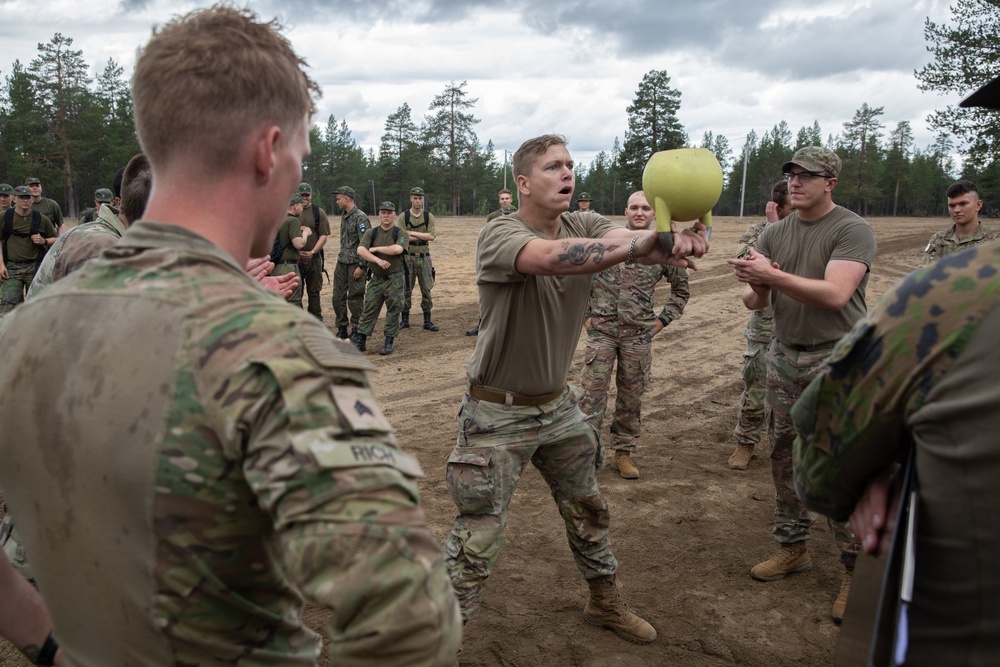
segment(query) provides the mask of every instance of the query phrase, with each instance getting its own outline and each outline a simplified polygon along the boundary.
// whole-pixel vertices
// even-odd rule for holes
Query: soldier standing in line
[[[837,184],[842,161],[834,152],[822,147],[803,147],[782,168],[788,182],[793,214],[764,228],[755,248],[744,258],[728,259],[738,280],[746,284],[742,296],[745,307],[755,311],[773,305],[775,337],[768,349],[766,405],[771,411],[769,435],[772,444],[771,465],[776,495],[772,535],[780,547],[767,559],[751,568],[751,576],[760,581],[771,581],[812,568],[807,546],[814,520],[795,491],[792,475],[791,448],[796,436],[789,411],[811,380],[819,373],[835,344],[866,313],[865,290],[877,246],[873,230],[865,220],[832,201],[832,192]],[[860,547],[848,523],[829,522],[845,572],[830,614],[837,623],[842,619],[849,595],[855,561]]]
[[[57,231],[57,235],[62,233],[63,219],[63,215],[60,206],[55,200],[48,198],[42,196],[42,186],[40,180],[35,177],[30,177],[25,180],[24,185],[28,187],[32,197],[32,209],[37,211],[48,218]]]
[[[13,188],[10,184],[4,183],[0,183],[0,214],[12,206]]]
[[[367,284],[364,305],[355,344],[361,352],[366,351],[366,339],[373,331],[383,304],[387,307],[384,329],[385,340],[379,355],[392,355],[394,348],[394,338],[398,335],[400,315],[404,300],[404,258],[409,244],[407,232],[396,225],[395,204],[384,200],[379,209],[380,225],[368,230],[362,238],[358,248],[358,255],[368,263],[371,276]]]
[[[312,234],[312,229],[308,226],[304,225],[300,217],[303,212],[304,198],[297,193],[291,197],[285,221],[278,230],[277,241],[281,251],[271,275],[275,277],[293,273],[300,278],[299,284],[285,300],[302,309],[303,303],[303,289],[300,271],[300,255]]]
[[[0,384],[18,383],[20,400],[0,402],[5,437],[0,440],[0,486],[15,513],[68,664],[315,664],[323,644],[301,621],[303,596],[326,608],[331,663],[453,665],[460,638],[460,620],[440,552],[419,506],[419,463],[400,448],[373,395],[368,363],[309,314],[260,289],[244,268],[249,257],[268,254],[309,150],[309,120],[317,87],[273,22],[260,22],[250,10],[220,5],[197,10],[159,27],[136,61],[132,84],[136,129],[156,182],[144,215],[118,244],[3,319],[0,342],[10,363],[0,365]],[[57,386],[61,410],[25,410],[23,401],[50,395]],[[234,217],[232,201],[255,203]]]
[[[580,380],[583,395],[580,401],[580,409],[598,433],[602,431],[612,373],[617,361],[616,387],[617,396],[611,427],[612,464],[623,479],[638,479],[640,473],[630,456],[635,452],[641,424],[641,401],[647,384],[651,378],[651,339],[682,314],[690,295],[687,269],[669,264],[650,265],[625,262],[606,268],[594,277],[586,319],[587,345],[584,355],[584,365]],[[634,231],[648,230],[655,221],[655,213],[640,190],[630,195],[625,212],[627,229]],[[654,289],[663,277],[670,282],[670,297],[658,315],[653,312]]]
[[[752,311],[744,334],[747,344],[743,359],[742,374],[744,385],[737,411],[737,423],[734,433],[737,445],[728,462],[729,469],[745,470],[754,455],[754,449],[760,442],[765,420],[766,363],[765,358],[769,346],[773,338],[773,308],[769,305],[762,309]],[[752,224],[738,242],[736,258],[745,258],[756,245],[758,237],[767,225],[776,222],[790,214],[792,210],[789,199],[787,182],[783,180],[773,184],[771,197],[765,209],[766,222]]]
[[[499,208],[487,215],[486,222],[490,222],[501,215],[505,215],[516,212],[517,208],[513,204],[512,192],[508,189],[504,188],[499,193]]]
[[[424,320],[423,329],[435,332],[440,328],[431,320],[432,302],[431,293],[435,280],[435,274],[430,254],[429,243],[434,241],[436,236],[434,216],[425,209],[425,191],[419,187],[413,187],[410,192],[411,207],[398,216],[396,224],[408,234],[410,240],[408,253],[404,259],[406,271],[405,300],[400,328],[409,328],[409,321],[412,291],[416,283],[420,283],[421,305]]]
[[[643,644],[655,640],[656,629],[628,608],[616,583],[618,564],[609,541],[610,513],[597,485],[597,473],[603,465],[603,452],[597,434],[578,408],[578,392],[565,384],[590,292],[592,274],[624,261],[690,265],[685,255],[701,256],[709,247],[701,224],[675,234],[672,256],[663,251],[655,232],[631,232],[594,213],[569,213],[574,183],[573,163],[562,136],[546,135],[525,141],[512,158],[520,205],[517,215],[502,216],[483,228],[477,239],[477,281],[483,318],[481,332],[467,368],[468,388],[458,413],[458,441],[447,461],[447,485],[457,511],[454,525],[445,542],[446,559],[465,622],[479,614],[484,583],[494,569],[506,535],[508,506],[522,472],[530,461],[547,481],[562,518],[575,564],[587,582],[591,594],[583,612],[587,622],[609,628],[628,641]]]
[[[581,192],[577,200],[578,210],[582,212],[590,211],[592,203],[592,199],[588,192]]]
[[[371,226],[369,218],[355,204],[355,191],[347,186],[342,186],[335,191],[336,204],[342,212],[340,231],[340,248],[333,278],[333,292],[332,303],[336,318],[337,338],[353,340],[357,332],[358,323],[363,309],[365,286],[364,278],[366,269],[356,252],[361,238]]]
[[[111,190],[106,188],[100,188],[95,191],[94,198],[94,207],[85,209],[80,215],[78,219],[78,224],[84,224],[92,222],[96,219],[99,210],[103,204],[112,204],[114,200],[114,196]]]
[[[40,264],[45,251],[57,240],[57,230],[48,217],[32,208],[32,194],[27,186],[18,186],[14,191],[15,207],[4,212],[2,220],[2,261],[0,265],[0,316],[10,313],[18,304],[22,303]]]
[[[947,229],[934,233],[924,250],[923,266],[928,266],[938,259],[988,241],[992,241],[1000,237],[1000,230],[982,225],[978,215],[983,203],[979,197],[978,188],[972,181],[962,180],[951,185],[947,190],[948,207],[950,216],[954,224]]]
[[[322,321],[323,319],[320,295],[323,281],[324,261],[323,249],[331,233],[328,217],[324,209],[312,203],[312,195],[311,186],[304,182],[299,184],[297,192],[302,199],[302,212],[300,216],[301,224],[311,232],[299,254],[299,269],[304,286],[302,288],[307,296],[307,310]],[[346,329],[338,332],[338,338],[347,339]],[[301,305],[301,293],[299,300]]]

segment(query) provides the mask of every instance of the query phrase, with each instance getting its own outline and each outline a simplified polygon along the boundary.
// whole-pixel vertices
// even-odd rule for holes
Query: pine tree
[[[841,193],[844,193],[852,204],[852,208],[861,215],[867,215],[867,205],[880,194],[877,183],[882,156],[880,144],[881,131],[885,126],[877,119],[884,114],[884,107],[870,107],[866,102],[856,111],[852,120],[844,123],[844,130],[837,152],[843,163],[839,179]]]
[[[433,99],[428,108],[434,114],[426,121],[425,132],[425,140],[432,153],[449,174],[450,202],[451,215],[457,215],[460,209],[460,183],[459,172],[463,161],[478,150],[478,140],[472,127],[481,121],[465,111],[474,107],[479,98],[469,99],[465,90],[467,81],[457,84],[453,81],[446,86],[444,91]]]
[[[681,95],[679,91],[669,87],[670,78],[665,70],[652,70],[645,74],[637,89],[632,104],[627,107],[628,125],[620,158],[622,180],[635,190],[641,188],[642,172],[651,155],[658,151],[680,148],[686,146],[688,138],[676,114],[680,107]]]

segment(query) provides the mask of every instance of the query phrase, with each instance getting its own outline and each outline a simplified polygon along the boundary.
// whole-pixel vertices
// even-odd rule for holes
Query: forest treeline
[[[992,117],[975,121],[950,105],[929,118],[938,135],[932,146],[916,147],[909,120],[888,124],[885,109],[862,101],[855,114],[838,128],[821,128],[817,122],[794,131],[785,120],[749,131],[742,146],[731,146],[728,137],[707,132],[699,140],[690,138],[678,119],[682,93],[672,87],[666,70],[652,70],[643,77],[627,110],[625,137],[577,168],[577,191],[591,194],[595,209],[606,214],[621,214],[628,193],[640,187],[642,167],[654,151],[696,145],[712,150],[724,168],[725,184],[715,215],[761,214],[774,182],[782,177],[781,166],[802,145],[824,145],[836,151],[844,161],[835,200],[865,216],[937,216],[946,214],[945,189],[957,177],[978,182],[988,216],[1000,212],[1000,171],[991,140],[992,126],[979,131]],[[109,187],[114,172],[139,150],[135,135],[129,85],[122,66],[110,59],[98,76],[91,76],[82,51],[72,49],[73,39],[56,32],[27,66],[15,60],[0,89],[0,181],[18,185],[30,176],[42,179],[45,194],[59,202],[68,218],[90,205],[95,188]],[[343,184],[355,188],[360,208],[373,213],[378,202],[390,200],[403,207],[410,188],[418,185],[428,192],[428,207],[437,214],[481,215],[495,208],[497,192],[505,184],[516,193],[510,171],[491,141],[482,142],[476,132],[475,99],[468,96],[466,82],[450,82],[419,111],[404,103],[386,118],[378,150],[359,147],[350,129],[350,119],[330,117],[310,129],[312,153],[303,165],[304,179],[312,184],[317,202],[332,209],[332,191]],[[985,56],[978,70],[963,69],[964,84],[948,78],[947,54],[969,40],[962,27],[926,23],[926,38],[937,45],[936,61],[915,74],[924,90],[969,89],[982,82],[995,64]],[[1000,8],[986,0],[958,0],[952,10],[968,21],[971,10],[1000,13]],[[959,167],[952,156],[969,148]]]

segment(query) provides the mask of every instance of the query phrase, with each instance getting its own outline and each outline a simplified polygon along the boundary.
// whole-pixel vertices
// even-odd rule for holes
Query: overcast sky
[[[948,3],[929,0],[850,1],[650,0],[595,1],[385,0],[352,1],[273,0],[248,3],[262,16],[280,18],[295,49],[309,62],[311,75],[324,90],[314,122],[324,126],[329,115],[346,120],[360,146],[377,148],[387,116],[408,102],[418,126],[432,99],[450,81],[467,81],[469,97],[479,99],[472,113],[482,121],[475,129],[481,142],[512,151],[526,138],[551,131],[565,134],[574,157],[585,162],[623,137],[627,127],[626,108],[645,72],[665,68],[682,96],[679,117],[694,143],[707,131],[727,136],[735,152],[740,150],[751,128],[759,135],[785,119],[793,132],[818,120],[824,137],[838,133],[862,103],[883,107],[886,133],[900,120],[910,120],[918,148],[934,141],[925,119],[930,111],[959,101],[917,90],[913,71],[929,61],[923,34],[924,20],[949,21]],[[199,4],[156,0],[0,0],[0,16],[22,18],[0,22],[0,70],[6,77],[15,58],[27,65],[56,31],[73,38],[96,75],[112,57],[131,74],[137,48],[148,40],[152,27]]]

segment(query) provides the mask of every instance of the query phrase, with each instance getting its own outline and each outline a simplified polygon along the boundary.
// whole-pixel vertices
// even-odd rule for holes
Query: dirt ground
[[[581,613],[588,590],[572,561],[559,514],[540,475],[529,467],[512,500],[506,544],[496,571],[487,583],[481,617],[466,627],[461,665],[471,667],[581,667],[674,665],[700,667],[731,665],[770,667],[831,664],[839,632],[829,613],[843,572],[824,521],[817,522],[812,543],[813,569],[776,582],[760,583],[749,577],[748,569],[774,550],[770,527],[774,496],[765,444],[746,472],[730,471],[725,463],[734,446],[735,409],[741,392],[742,333],[749,315],[740,302],[741,289],[726,263],[746,227],[762,218],[716,218],[710,251],[691,278],[691,297],[684,315],[653,341],[653,379],[644,397],[643,430],[636,459],[642,478],[627,482],[609,468],[599,475],[601,490],[612,510],[611,539],[620,564],[619,579],[630,605],[656,627],[659,637],[652,645],[638,647],[584,622]],[[443,540],[451,525],[454,510],[444,482],[445,460],[456,439],[455,417],[465,388],[465,367],[477,339],[464,336],[478,315],[474,268],[475,239],[485,220],[481,218],[441,218],[432,250],[437,273],[434,318],[441,330],[435,334],[422,329],[418,304],[413,312],[415,328],[400,332],[392,357],[378,356],[382,341],[381,320],[368,344],[377,396],[402,445],[419,458],[427,477],[421,485],[424,506],[434,535]],[[868,287],[868,304],[920,263],[921,251],[932,233],[947,226],[947,219],[873,219],[879,249]],[[25,665],[5,647],[0,645],[0,665]],[[328,286],[323,295],[327,325],[334,326]],[[569,380],[578,378],[583,338]],[[307,609],[309,624],[318,625],[324,614]]]

